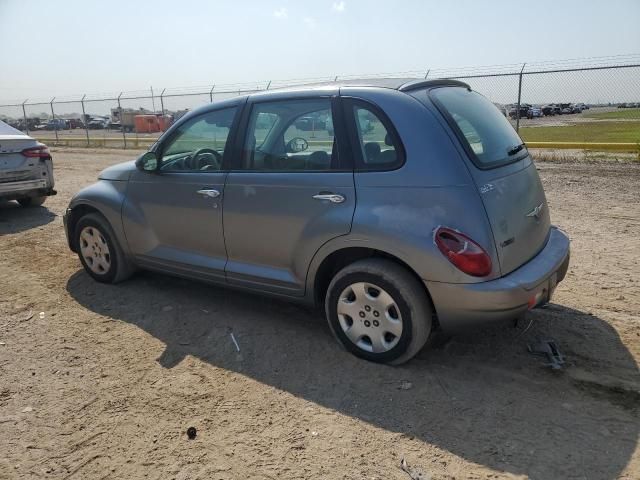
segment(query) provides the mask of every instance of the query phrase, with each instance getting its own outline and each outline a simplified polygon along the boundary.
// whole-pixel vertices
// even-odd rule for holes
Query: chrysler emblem
[[[533,209],[533,210],[526,214],[527,217],[533,217],[537,219],[541,218],[540,217],[540,215],[543,209],[543,203],[541,203]]]

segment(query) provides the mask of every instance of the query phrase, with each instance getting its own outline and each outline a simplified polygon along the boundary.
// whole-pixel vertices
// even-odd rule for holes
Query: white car
[[[42,205],[48,196],[55,195],[52,159],[48,147],[22,132],[0,121],[0,200],[16,200],[24,207]]]
[[[543,116],[543,113],[541,108],[537,107],[531,107],[528,112],[528,117],[531,118],[538,118]]]

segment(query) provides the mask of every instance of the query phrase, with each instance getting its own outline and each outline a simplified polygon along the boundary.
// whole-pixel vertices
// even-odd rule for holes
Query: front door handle
[[[313,196],[313,199],[320,200],[327,200],[333,203],[339,204],[345,201],[345,197],[343,195],[330,193],[325,194],[321,193],[322,194],[317,194]]]
[[[218,190],[212,189],[200,189],[195,193],[205,196],[205,197],[216,198],[220,196],[220,192]]]

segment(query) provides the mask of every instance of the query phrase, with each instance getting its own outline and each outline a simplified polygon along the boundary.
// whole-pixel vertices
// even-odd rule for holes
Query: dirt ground
[[[572,259],[569,272],[548,308],[537,310],[519,324],[494,327],[451,338],[439,337],[409,364],[395,368],[363,362],[340,350],[319,313],[281,302],[157,274],[143,273],[116,287],[95,283],[82,270],[78,259],[66,247],[61,216],[73,193],[93,181],[101,168],[135,156],[131,151],[58,150],[54,153],[58,193],[41,208],[23,209],[12,203],[0,205],[0,478],[113,479],[470,479],[640,479],[640,370],[640,162],[539,162],[554,221],[572,237]],[[554,339],[567,360],[566,369],[551,371],[543,358],[527,353],[527,344],[539,339]],[[193,425],[198,437],[189,441],[185,432]]]

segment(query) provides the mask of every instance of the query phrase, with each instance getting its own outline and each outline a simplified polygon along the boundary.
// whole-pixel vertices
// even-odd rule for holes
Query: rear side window
[[[358,170],[372,171],[391,170],[400,167],[404,160],[404,152],[398,136],[390,122],[380,110],[369,104],[356,100],[347,103],[351,108],[355,125],[355,139],[359,153]]]
[[[521,139],[503,114],[488,100],[478,93],[459,87],[444,87],[432,90],[431,95],[439,109],[449,118],[450,122],[471,152],[471,157],[479,168],[494,168],[523,158],[528,153]]]

